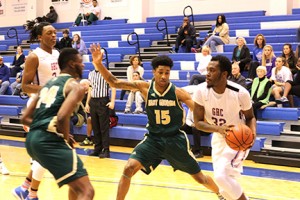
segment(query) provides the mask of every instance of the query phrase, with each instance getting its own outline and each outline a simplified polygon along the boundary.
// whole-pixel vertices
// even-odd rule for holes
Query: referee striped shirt
[[[92,89],[91,92],[91,98],[96,98],[109,97],[108,89],[109,87],[108,83],[105,80],[102,75],[98,71],[94,70],[89,73],[88,78],[91,84]]]

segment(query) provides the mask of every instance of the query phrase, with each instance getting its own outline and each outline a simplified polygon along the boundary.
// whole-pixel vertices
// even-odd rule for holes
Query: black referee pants
[[[89,103],[90,109],[91,119],[93,132],[94,134],[94,141],[95,145],[94,148],[94,152],[99,153],[104,149],[110,150],[109,149],[109,108],[106,106],[109,101],[109,97],[104,97],[102,98],[91,98]]]

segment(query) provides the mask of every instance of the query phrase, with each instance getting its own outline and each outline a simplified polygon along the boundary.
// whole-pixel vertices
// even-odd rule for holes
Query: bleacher
[[[127,42],[128,34],[135,32],[139,34],[140,43],[140,47],[146,48],[150,48],[153,42],[165,40],[166,36],[164,32],[161,32],[156,29],[156,22],[161,18],[167,19],[169,34],[175,34],[177,29],[182,24],[182,16],[165,16],[163,17],[148,17],[146,23],[127,23],[127,19],[104,20],[95,22],[92,26],[84,26],[72,27],[72,22],[56,23],[52,25],[59,30],[57,37],[62,37],[61,29],[70,28],[71,34],[80,33],[87,46],[93,43],[99,43],[107,50],[109,63],[118,62],[122,62],[129,63],[126,58],[137,53],[137,46],[132,46]],[[224,13],[230,28],[230,35],[233,39],[238,36],[244,36],[247,42],[248,49],[252,50],[254,37],[259,33],[264,34],[268,44],[272,45],[277,56],[280,55],[284,43],[291,43],[294,49],[297,45],[296,34],[296,29],[299,25],[300,9],[293,9],[293,15],[277,16],[265,16],[265,11],[234,12]],[[275,137],[280,137],[284,131],[287,121],[298,121],[300,115],[299,108],[287,108],[288,104],[284,104],[282,108],[276,107],[268,107],[258,112],[257,130],[258,136],[255,144],[250,151],[255,152],[260,152],[264,151],[265,141],[268,135]],[[118,125],[110,130],[110,135],[112,139],[140,141],[143,137],[146,131],[145,126],[147,122],[146,115],[123,114],[125,106],[126,100],[121,100],[116,100],[115,108],[119,117]],[[197,73],[196,69],[198,65],[198,54],[190,53],[182,53],[172,54],[157,52],[158,55],[167,54],[173,59],[174,65],[171,75],[171,79],[174,84],[179,87],[187,86],[189,81],[187,77]],[[7,96],[0,96],[0,115],[17,117],[21,113],[21,108],[25,106],[26,101],[18,97],[5,95]],[[217,13],[213,14],[208,14],[194,15],[195,22],[207,22],[214,26]],[[16,40],[5,37],[1,42],[0,51],[8,50],[9,46],[16,45]],[[152,79],[152,70],[151,63],[147,60],[142,63],[145,70],[144,78],[148,80]],[[85,64],[85,70],[83,74],[83,78],[87,78],[89,71],[94,68],[91,62],[91,54],[86,57]],[[219,52],[231,59],[233,49],[236,44],[229,44],[223,46],[223,52]],[[211,136],[202,136],[202,146],[210,147]],[[16,27],[20,34],[20,42],[29,36],[21,27]],[[84,136],[86,132],[86,126],[75,129],[75,134]],[[8,55],[4,55],[4,62],[12,62],[13,57]],[[199,36],[201,40],[206,36],[207,31],[200,31]],[[6,35],[7,28],[0,28],[0,35]],[[300,98],[295,97],[295,105],[300,107]],[[30,44],[31,49],[36,48],[39,44]],[[134,34],[129,40],[135,41],[136,38]],[[118,99],[120,92],[118,89],[117,94]],[[191,144],[193,144],[192,137],[188,137],[191,139]],[[24,50],[26,55],[28,50]]]

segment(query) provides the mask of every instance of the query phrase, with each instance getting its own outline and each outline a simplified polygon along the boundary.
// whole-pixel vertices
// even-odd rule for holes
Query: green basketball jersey
[[[146,104],[146,110],[148,117],[148,121],[147,128],[150,134],[153,134],[159,136],[170,136],[178,133],[178,131],[184,122],[184,118],[183,109],[177,98],[175,91],[176,88],[171,82],[165,92],[161,95],[155,88],[155,83],[156,82],[152,81],[148,90],[148,94]]]
[[[64,89],[67,82],[73,78],[70,75],[64,74],[59,75],[59,76],[52,79],[45,84],[41,90],[39,94],[39,98],[33,116],[33,121],[30,127],[30,130],[39,129],[45,130],[47,131],[56,133],[57,114],[61,106],[65,99]]]

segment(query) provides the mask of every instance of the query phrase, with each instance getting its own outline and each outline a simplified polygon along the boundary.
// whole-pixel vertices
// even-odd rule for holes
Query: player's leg
[[[128,192],[130,186],[131,180],[131,179],[136,173],[138,171],[143,167],[141,163],[135,159],[129,158],[129,159],[127,162],[127,163],[124,168],[123,173],[119,182],[118,190],[117,195],[117,200],[123,200]]]
[[[240,172],[242,169],[242,162],[246,157],[248,154],[248,152],[236,151],[233,150],[227,146],[226,146],[216,158],[215,154],[213,149],[212,155],[213,157],[214,177],[216,182],[220,188],[220,192],[225,198],[232,199],[245,200],[247,199],[245,195],[241,186],[236,179],[238,177],[241,175]]]
[[[79,199],[84,200],[92,200],[94,196],[94,189],[89,180],[88,176],[83,176],[69,183],[68,182],[69,188],[69,200],[75,200]]]
[[[218,187],[211,177],[207,175],[205,175],[201,172],[199,172],[196,174],[191,175],[196,181],[204,186],[208,189],[212,191],[217,194],[219,193],[219,189]]]
[[[41,181],[43,177],[46,170],[46,169],[41,166],[37,161],[33,161],[32,166],[32,178],[31,185],[28,197],[34,199],[32,198],[37,198],[37,194],[39,187]]]

